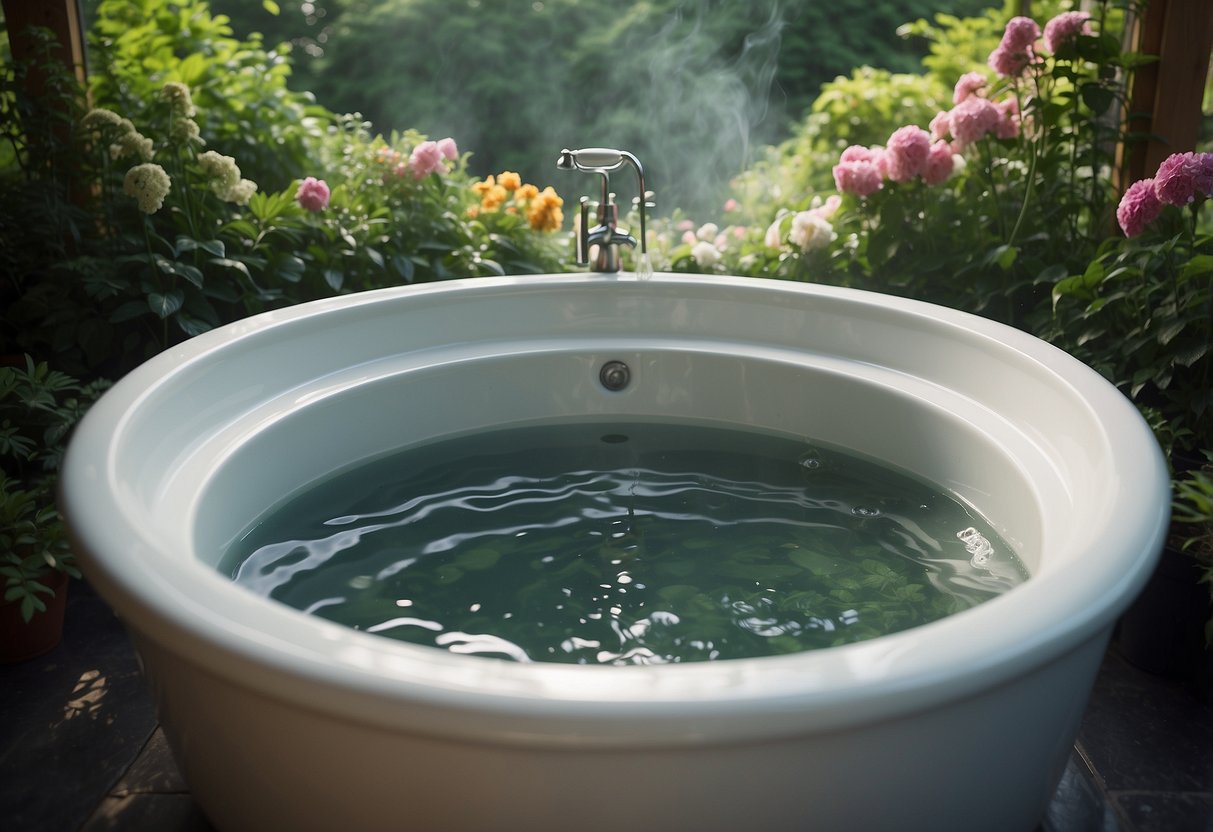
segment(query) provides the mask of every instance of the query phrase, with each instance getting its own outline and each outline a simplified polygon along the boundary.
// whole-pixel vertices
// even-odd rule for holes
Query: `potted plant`
[[[0,661],[18,661],[48,652],[60,642],[68,578],[79,577],[55,503],[55,479],[67,434],[99,390],[100,384],[82,386],[74,379],[26,356],[23,366],[0,366],[0,590]]]

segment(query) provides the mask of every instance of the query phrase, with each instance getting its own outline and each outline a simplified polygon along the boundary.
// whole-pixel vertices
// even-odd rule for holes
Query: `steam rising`
[[[752,148],[778,140],[782,99],[771,100],[783,26],[779,0],[762,0],[744,5],[718,0],[685,0],[674,15],[656,13],[646,2],[603,7],[580,23],[572,17],[583,4],[536,3],[519,12],[526,20],[526,48],[484,48],[484,61],[470,62],[448,52],[425,83],[445,104],[442,111],[417,111],[409,96],[367,103],[379,129],[414,127],[431,136],[455,135],[462,149],[472,150],[471,172],[481,176],[507,169],[519,171],[526,181],[553,185],[572,203],[582,193],[597,199],[598,182],[590,176],[558,172],[553,164],[561,147],[615,146],[635,153],[644,165],[650,188],[657,192],[657,213],[669,213],[676,207],[703,216],[718,214],[730,179],[748,165]],[[545,78],[540,88],[509,87],[510,68],[487,63],[490,55],[504,55],[511,61],[529,62],[527,76]],[[621,172],[610,181],[623,207],[635,196],[635,177]],[[498,91],[480,112],[466,106],[467,90],[491,87]],[[753,29],[738,43],[737,22],[725,25],[729,17],[753,21]],[[571,29],[578,32],[576,43],[556,42]],[[479,30],[477,38],[493,38],[492,31]],[[719,42],[727,31],[734,43]]]

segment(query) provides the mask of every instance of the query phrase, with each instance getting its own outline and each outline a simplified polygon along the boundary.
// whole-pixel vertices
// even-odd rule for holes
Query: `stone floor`
[[[205,832],[212,828],[194,802],[169,753],[122,625],[84,583],[73,584],[64,643],[44,657],[0,669],[0,827],[8,832],[104,832]],[[1042,827],[1043,832],[1213,832],[1213,712],[1186,684],[1145,674],[1122,659],[1113,646],[1104,660],[1069,767]]]

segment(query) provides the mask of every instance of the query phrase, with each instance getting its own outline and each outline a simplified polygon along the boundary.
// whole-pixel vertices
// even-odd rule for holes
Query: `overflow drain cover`
[[[621,391],[630,383],[630,369],[624,362],[615,360],[605,363],[600,370],[599,379],[603,387],[611,391]]]

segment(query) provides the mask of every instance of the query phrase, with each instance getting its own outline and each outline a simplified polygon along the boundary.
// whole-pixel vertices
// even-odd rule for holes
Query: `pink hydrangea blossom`
[[[928,129],[932,139],[937,140],[941,140],[946,138],[951,135],[950,120],[950,113],[947,111],[939,111],[932,119],[929,124]]]
[[[1162,204],[1185,205],[1194,201],[1199,192],[1198,181],[1205,182],[1207,178],[1207,168],[1202,158],[1203,154],[1188,152],[1172,154],[1161,163],[1154,177],[1154,186],[1157,197]]]
[[[998,139],[1012,139],[1018,137],[1020,130],[1020,121],[1018,100],[1012,95],[995,104],[999,114],[999,119],[993,130]]]
[[[833,169],[833,175],[836,186],[840,192],[865,197],[869,196],[881,188],[883,177],[879,162],[881,154],[867,148],[853,145],[844,150],[837,165]]]
[[[953,172],[955,163],[951,146],[947,142],[937,141],[930,147],[926,161],[920,175],[927,186],[935,186],[947,181]]]
[[[998,47],[990,54],[987,63],[1001,77],[1014,77],[1020,75],[1028,65],[1036,60],[1035,49],[1035,41],[1042,35],[1039,27],[1030,17],[1013,17],[1008,23]]]
[[[1092,31],[1089,24],[1090,15],[1086,12],[1072,11],[1059,14],[1047,22],[1044,31],[1044,45],[1050,52],[1055,53],[1067,42],[1079,35],[1091,35]]]
[[[987,85],[988,79],[980,72],[973,71],[963,74],[954,87],[953,104],[958,104],[972,95],[976,94]]]
[[[459,153],[455,140],[451,136],[438,141],[437,146],[443,157],[449,161],[454,161],[458,159]]]
[[[840,162],[847,162],[855,161],[877,163],[882,152],[881,148],[871,148],[858,145],[850,145],[840,154]]]
[[[1030,56],[1023,52],[1014,52],[1001,46],[990,53],[987,63],[1000,77],[1016,77],[1022,74],[1030,62]]]
[[[1034,45],[1036,40],[1041,37],[1041,31],[1037,23],[1031,18],[1024,16],[1017,16],[1008,21],[1000,45],[1004,46],[1013,52],[1028,52]]]
[[[303,208],[311,212],[317,212],[322,210],[327,206],[330,196],[330,189],[323,180],[318,180],[313,177],[307,177],[301,183],[296,194],[296,199]]]
[[[1163,207],[1156,194],[1155,179],[1147,178],[1134,183],[1127,189],[1120,202],[1116,212],[1119,224],[1126,236],[1131,237],[1138,235],[1159,216]]]
[[[989,100],[979,96],[971,96],[950,110],[948,121],[951,135],[961,149],[975,142],[996,129],[1002,116],[998,108]]]
[[[1206,197],[1213,197],[1213,153],[1208,152],[1197,154],[1198,162],[1194,177],[1195,186],[1198,193]]]
[[[410,156],[409,165],[416,179],[420,179],[434,172],[445,173],[447,169],[445,163],[445,157],[443,151],[435,141],[428,140],[422,142],[415,147]]]
[[[926,162],[931,145],[931,137],[924,129],[911,125],[898,128],[890,137],[884,153],[885,170],[889,179],[896,182],[906,182],[919,174]]]

